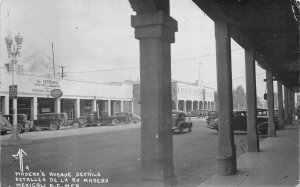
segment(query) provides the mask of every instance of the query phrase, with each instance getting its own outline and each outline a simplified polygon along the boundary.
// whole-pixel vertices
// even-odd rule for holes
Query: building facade
[[[68,114],[69,118],[76,118],[81,116],[85,116],[92,111],[105,111],[110,115],[116,112],[133,112],[133,102],[132,85],[126,84],[104,84],[71,80],[63,79],[42,77],[25,75],[26,74],[19,74],[16,76],[17,82],[18,95],[17,100],[17,112],[20,113],[27,114],[29,119],[36,119],[38,114],[47,113],[59,113],[63,112]],[[12,100],[9,96],[9,87],[12,82],[12,74],[2,69],[0,75],[0,112],[3,114],[12,114]],[[63,93],[62,97],[58,98],[53,98],[50,92],[54,89],[60,89]]]
[[[193,83],[185,82],[181,81],[177,81],[173,80],[172,83],[172,109],[177,110],[186,111],[184,112],[200,109],[215,109],[214,93],[214,89],[203,85],[198,83],[199,82]],[[134,83],[133,86],[133,97],[134,113],[138,115],[140,115],[141,114],[140,109],[140,97],[140,84],[138,83]]]

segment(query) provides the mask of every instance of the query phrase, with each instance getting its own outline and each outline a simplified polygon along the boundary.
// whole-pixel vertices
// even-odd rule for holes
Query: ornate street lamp
[[[13,85],[10,86],[10,96],[13,100],[13,122],[12,135],[10,138],[11,140],[15,140],[19,139],[19,137],[17,133],[17,92],[17,84],[15,78],[16,74],[16,70],[17,56],[21,57],[20,56],[21,52],[21,46],[23,41],[23,37],[22,37],[19,32],[15,39],[17,45],[17,49],[15,49],[15,45],[13,49],[12,48],[13,39],[9,34],[5,39],[5,40],[7,47],[8,54],[8,58],[11,58],[11,63],[13,70]]]

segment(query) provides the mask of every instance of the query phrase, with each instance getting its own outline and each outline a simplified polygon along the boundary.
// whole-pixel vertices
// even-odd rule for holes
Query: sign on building
[[[51,96],[55,98],[58,98],[62,96],[63,94],[61,90],[59,89],[53,89],[51,92]]]
[[[13,99],[16,98],[17,98],[17,85],[10,85],[9,88],[9,97]]]

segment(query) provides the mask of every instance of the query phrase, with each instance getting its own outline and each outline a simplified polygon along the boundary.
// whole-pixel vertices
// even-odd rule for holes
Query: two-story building
[[[172,80],[172,109],[176,110],[187,111],[192,111],[198,109],[215,109],[214,94],[214,89],[197,82],[195,83],[186,82],[182,81]],[[140,82],[133,83],[133,97],[134,113],[140,115],[140,84]]]

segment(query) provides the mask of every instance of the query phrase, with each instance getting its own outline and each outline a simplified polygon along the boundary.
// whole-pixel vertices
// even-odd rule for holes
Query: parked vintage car
[[[200,110],[196,110],[196,117],[199,118],[205,118],[207,115],[207,111],[204,109],[198,109]]]
[[[0,127],[1,135],[5,135],[8,131],[11,131],[12,127],[11,123],[2,115],[0,113]]]
[[[234,130],[239,131],[247,131],[247,111],[245,110],[238,110],[233,112],[232,125]],[[267,111],[258,110],[257,121],[257,131],[263,134],[264,134],[267,132],[268,128],[268,116],[266,115],[262,115],[264,114],[262,113]],[[219,126],[218,119],[217,117],[208,127],[208,128],[215,129],[218,131],[219,129],[218,124]],[[276,131],[278,128],[278,121],[275,117],[274,120]]]
[[[174,133],[176,131],[183,132],[184,129],[188,129],[189,133],[190,132],[192,131],[192,127],[193,125],[189,117],[182,111],[172,110],[172,129]]]
[[[131,120],[133,123],[137,123],[141,121],[141,117],[135,114],[131,113],[130,114]]]
[[[132,121],[132,117],[130,113],[126,112],[118,112],[113,115],[117,117],[118,117],[118,121],[122,123],[125,123],[126,124],[131,122]]]
[[[66,113],[44,113],[46,114],[41,114],[37,115],[37,120],[34,120],[33,123],[33,128],[36,129],[42,129],[57,130],[62,126],[66,126],[68,123],[68,117]]]
[[[208,111],[207,112],[206,121],[207,125],[211,125],[209,124],[214,121],[214,119],[218,118],[218,111],[214,110],[210,110]]]
[[[31,131],[33,127],[32,128],[32,124],[31,122],[27,120],[27,115],[25,114],[17,114],[17,133],[21,133],[25,132],[25,130]],[[13,114],[10,114],[6,115],[2,115],[11,123],[9,124],[13,124]]]
[[[123,122],[124,123],[128,123],[130,122],[137,123],[141,120],[140,116],[137,115],[132,113],[126,112],[117,112],[119,113],[115,113],[114,116],[117,116],[119,121]]]

